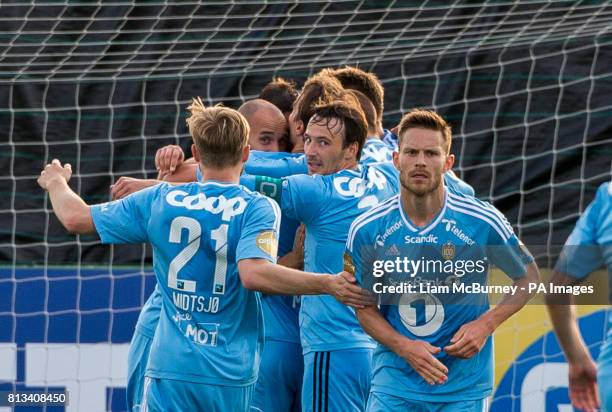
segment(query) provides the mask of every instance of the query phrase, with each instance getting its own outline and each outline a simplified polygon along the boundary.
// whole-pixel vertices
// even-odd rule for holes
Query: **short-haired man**
[[[161,184],[138,192],[119,201],[89,206],[69,188],[70,165],[61,166],[58,159],[46,166],[38,180],[40,186],[48,191],[54,211],[62,224],[73,233],[98,233],[104,243],[133,243],[150,242],[153,247],[155,273],[162,297],[162,308],[159,322],[151,347],[146,373],[142,409],[155,411],[176,410],[248,410],[253,387],[256,382],[263,337],[260,297],[256,290],[267,293],[294,294],[348,293],[358,300],[360,295],[356,286],[347,284],[344,276],[320,276],[274,265],[281,212],[273,202],[238,185],[243,166],[249,155],[247,142],[249,126],[244,117],[234,110],[222,107],[205,108],[198,98],[190,107],[189,129],[193,139],[192,152],[201,169],[203,181],[180,186]]]
[[[350,224],[359,215],[397,192],[395,171],[391,163],[360,165],[359,158],[367,133],[367,125],[362,111],[354,96],[344,91],[338,97],[315,106],[304,133],[304,146],[309,174],[290,176],[281,180],[265,177],[251,177],[255,188],[274,197],[280,204],[283,215],[303,222],[306,228],[305,253],[305,270],[320,273],[342,269],[342,255]],[[304,358],[304,375],[302,395],[302,411],[331,411],[364,410],[368,395],[370,378],[370,364],[373,342],[361,329],[351,309],[323,296],[303,296],[300,314],[300,328]]]
[[[253,99],[246,102],[240,106],[238,110],[246,119],[250,127],[249,138],[248,142],[252,150],[271,152],[286,152],[289,146],[289,141],[287,127],[287,122],[282,112],[274,105],[266,100],[258,99]]]
[[[577,326],[572,294],[554,294],[546,296],[548,309],[553,326],[569,364],[569,392],[570,398],[575,407],[587,411],[594,411],[601,407],[603,411],[612,411],[612,313],[607,313],[607,334],[601,349],[597,368],[583,340]],[[612,182],[605,182],[599,186],[594,200],[583,213],[566,242],[550,282],[556,286],[571,286],[586,278],[590,273],[603,266],[607,267],[610,288],[612,288]],[[612,292],[609,296],[609,302],[612,302]],[[609,305],[606,311],[610,312]]]
[[[415,109],[404,116],[400,125],[400,152],[394,154],[394,163],[400,174],[400,194],[365,213],[355,220],[350,229],[346,248],[345,267],[353,272],[362,285],[370,285],[376,293],[382,290],[373,279],[372,274],[386,286],[413,285],[397,302],[384,299],[380,308],[373,306],[357,310],[357,315],[364,330],[379,342],[373,359],[372,384],[367,411],[411,410],[434,411],[482,411],[493,385],[493,353],[491,335],[500,324],[524,305],[531,296],[520,288],[538,280],[538,270],[530,254],[524,249],[501,213],[491,205],[469,196],[447,189],[443,183],[443,175],[452,167],[454,156],[450,154],[451,132],[447,123],[435,112]],[[513,279],[518,292],[506,295],[494,309],[489,310],[487,295],[452,292],[449,285],[457,283],[486,285],[489,263],[495,264]],[[449,286],[449,294],[431,292],[429,286]]]

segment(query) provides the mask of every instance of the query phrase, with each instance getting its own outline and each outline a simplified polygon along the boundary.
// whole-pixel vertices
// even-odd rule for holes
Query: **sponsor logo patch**
[[[343,261],[343,270],[354,275],[355,273],[355,267],[353,263],[352,258],[349,254],[345,252],[344,254]]]
[[[258,248],[272,257],[276,257],[278,249],[278,241],[273,231],[266,231],[260,233],[256,238],[256,243]]]

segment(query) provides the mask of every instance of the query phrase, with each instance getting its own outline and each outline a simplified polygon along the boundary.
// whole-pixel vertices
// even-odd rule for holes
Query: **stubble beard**
[[[428,187],[424,187],[417,189],[411,186],[409,182],[410,178],[408,175],[401,171],[400,176],[400,184],[409,194],[418,198],[422,198],[428,195],[433,192],[437,191],[442,181],[442,177],[440,175],[436,175],[432,184]]]

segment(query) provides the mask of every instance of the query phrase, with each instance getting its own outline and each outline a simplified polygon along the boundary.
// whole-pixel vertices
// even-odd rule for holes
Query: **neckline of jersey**
[[[431,222],[425,226],[421,228],[412,223],[410,219],[405,213],[402,206],[401,201],[401,197],[402,196],[398,195],[398,200],[400,215],[404,223],[408,229],[414,232],[418,232],[419,235],[424,235],[433,230],[442,219],[445,214],[447,206],[448,196],[448,192],[446,188],[445,189],[443,206],[441,209]]]

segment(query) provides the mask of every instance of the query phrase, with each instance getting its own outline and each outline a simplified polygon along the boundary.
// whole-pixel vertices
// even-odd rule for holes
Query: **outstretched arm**
[[[243,259],[238,262],[239,275],[245,288],[252,290],[257,290],[267,294],[294,295],[313,295],[328,294],[333,296],[344,304],[355,307],[363,307],[372,301],[370,294],[355,284],[355,278],[348,273],[344,272],[338,275],[324,274],[317,274],[293,269],[272,263],[264,259]]]
[[[95,227],[91,215],[89,206],[69,187],[68,182],[72,173],[71,165],[67,163],[63,167],[58,159],[54,159],[51,163],[46,165],[37,181],[40,186],[48,192],[54,212],[64,227],[72,233],[81,234],[91,233],[95,232]]]

